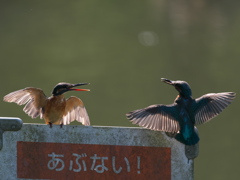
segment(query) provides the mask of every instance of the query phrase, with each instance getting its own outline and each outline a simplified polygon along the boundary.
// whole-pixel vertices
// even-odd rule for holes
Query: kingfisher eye
[[[67,85],[62,85],[58,88],[65,89],[69,88],[68,87]]]
[[[175,84],[175,87],[180,93],[181,89],[181,85],[179,84]]]

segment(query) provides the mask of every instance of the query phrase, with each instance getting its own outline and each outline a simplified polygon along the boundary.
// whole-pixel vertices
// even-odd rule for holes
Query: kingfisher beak
[[[73,84],[71,88],[68,90],[79,91],[90,91],[90,89],[76,89],[72,87],[75,87],[83,85],[87,85],[91,83],[79,83],[77,84]]]
[[[168,84],[173,85],[173,81],[169,80],[170,79],[161,78],[161,82],[162,81]]]

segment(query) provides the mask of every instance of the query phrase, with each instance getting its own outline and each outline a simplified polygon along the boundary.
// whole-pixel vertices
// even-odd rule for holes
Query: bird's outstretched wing
[[[65,112],[63,116],[63,123],[64,125],[68,124],[73,121],[76,120],[80,122],[84,125],[90,125],[90,122],[88,114],[85,108],[83,103],[79,98],[72,96],[71,97],[67,99],[66,104]]]
[[[195,113],[195,124],[197,125],[202,124],[207,122],[216,116],[220,113],[232,102],[235,97],[236,94],[232,92],[225,92],[221,93],[211,93],[204,95],[197,99],[196,98]]]
[[[179,124],[176,119],[177,115],[177,109],[175,105],[171,105],[167,106],[163,105],[152,105],[148,107],[146,107],[146,108],[133,111],[126,114],[127,118],[131,120],[132,123],[150,129],[159,131],[172,132],[177,132],[181,129],[180,128]]]
[[[13,102],[19,104],[17,105],[21,105],[26,104],[23,110],[27,114],[31,117],[34,118],[38,117],[40,114],[40,118],[42,118],[43,111],[43,107],[45,106],[47,98],[43,91],[41,89],[30,87],[23,89],[12,92],[6,95],[3,100],[7,102]]]

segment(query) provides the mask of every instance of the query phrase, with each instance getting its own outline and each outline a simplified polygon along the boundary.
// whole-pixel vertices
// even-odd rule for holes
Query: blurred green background
[[[84,88],[90,88],[91,92],[74,92],[66,93],[66,97],[73,95],[80,97],[84,102],[89,114],[92,125],[117,126],[133,126],[125,117],[125,113],[154,104],[171,104],[177,95],[176,90],[160,81],[161,77],[177,80],[184,80],[191,84],[194,99],[206,93],[215,92],[233,91],[238,93],[239,88],[240,26],[240,1],[235,1],[175,0],[171,1],[163,0],[152,0],[112,1],[108,0],[96,1],[29,0],[13,1],[2,0],[0,4],[0,47],[1,97],[10,92],[30,86],[42,88],[46,95],[51,95],[52,88],[59,82],[79,83],[84,82],[92,83]],[[229,108],[216,118],[208,123],[198,127],[201,139],[200,144],[200,155],[195,161],[195,180],[218,180],[235,179],[240,177],[239,165],[240,157],[239,130],[240,122],[237,115],[240,102],[237,98]],[[25,123],[44,123],[38,118],[34,121],[22,111],[23,107],[8,103],[0,102],[1,116],[20,117]]]

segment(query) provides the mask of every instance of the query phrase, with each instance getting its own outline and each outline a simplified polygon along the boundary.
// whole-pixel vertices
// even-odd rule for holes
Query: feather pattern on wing
[[[216,116],[220,113],[232,102],[235,97],[236,94],[232,92],[225,92],[221,93],[211,93],[204,95],[197,99],[196,100],[195,119],[196,126],[197,125],[202,124],[207,122]]]
[[[43,109],[41,109],[45,106],[47,98],[42,90],[37,88],[29,87],[24,89],[23,89],[12,92],[5,96],[3,100],[7,102],[13,102],[19,104],[17,105],[21,105],[26,104],[23,110],[27,114],[31,117],[34,118],[38,117],[40,114],[40,118],[42,118],[42,113]]]
[[[177,110],[175,104],[167,106],[163,105],[152,105],[146,108],[133,111],[127,114],[126,115],[128,119],[130,119],[133,124],[136,124],[146,128],[159,131],[172,132],[178,132],[180,129],[179,123],[176,121],[175,114],[177,114]]]
[[[86,110],[82,101],[78,98],[74,96],[72,96],[66,100],[66,105],[65,112],[63,116],[63,124],[65,125],[70,123],[75,120],[79,121],[80,122],[84,125],[90,125],[90,122],[88,114]]]

